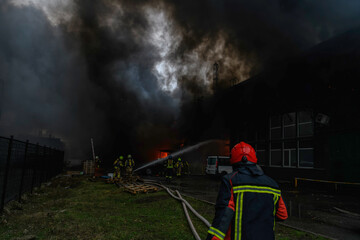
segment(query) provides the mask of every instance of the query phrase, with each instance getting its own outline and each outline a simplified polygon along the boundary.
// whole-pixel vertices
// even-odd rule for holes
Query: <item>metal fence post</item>
[[[50,159],[51,157],[51,149],[50,145],[47,152],[46,163],[46,167],[47,165],[46,172],[46,181],[50,181],[49,180],[51,177],[51,166],[50,162],[51,163]]]
[[[65,166],[64,157],[64,151],[58,151],[57,156],[58,154],[57,159],[58,163],[59,161],[59,165],[58,174],[61,174],[63,171]]]
[[[35,179],[37,176],[36,177],[37,173],[37,168],[36,164],[34,165],[33,166],[33,174],[31,186],[31,193],[33,193],[34,183],[35,185]],[[37,142],[36,147],[35,162],[37,162],[39,151],[39,145]]]
[[[53,148],[49,147],[48,155],[48,159],[47,162],[48,160],[47,166],[48,164],[48,175],[47,179],[48,177],[47,181],[49,181],[52,177],[53,176],[52,169],[53,164],[52,163],[52,149]]]
[[[5,200],[8,176],[9,172],[11,158],[12,146],[13,141],[13,137],[12,135],[9,141],[8,150],[7,160],[6,163],[4,176],[3,183],[3,190],[1,198],[0,209],[0,211],[2,211],[4,207],[5,203]]]
[[[47,151],[46,160],[46,183],[51,177],[50,162],[51,147],[49,146]]]
[[[38,188],[42,187],[41,186],[42,181],[43,183],[44,173],[44,165],[45,153],[45,149],[46,145],[45,144],[42,148],[42,155],[40,155],[40,159],[39,170],[40,168],[39,179]]]
[[[50,175],[49,179],[51,179],[54,175],[54,167],[53,154],[53,150],[54,152],[53,148],[50,147],[49,152],[49,165],[48,163],[50,170],[49,168]]]
[[[41,187],[42,182],[46,181],[46,161],[45,163],[46,159],[46,145],[43,146],[43,151],[41,161],[41,166],[40,166],[42,171],[41,174],[41,178],[39,182],[39,187]]]
[[[18,199],[19,203],[21,201],[21,197],[23,188],[24,174],[25,176],[26,163],[28,147],[29,141],[27,140],[26,142],[24,156],[23,164],[22,168],[21,183],[20,181],[19,195]]]

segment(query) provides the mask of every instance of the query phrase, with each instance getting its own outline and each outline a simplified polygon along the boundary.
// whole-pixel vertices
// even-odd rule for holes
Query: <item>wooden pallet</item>
[[[159,190],[159,188],[154,186],[142,183],[123,183],[125,184],[120,184],[120,187],[123,187],[125,191],[129,192],[133,194],[142,193],[140,192],[146,193],[151,192],[155,192]]]

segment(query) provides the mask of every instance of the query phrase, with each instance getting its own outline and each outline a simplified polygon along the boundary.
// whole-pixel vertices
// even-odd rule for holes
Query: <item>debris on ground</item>
[[[160,189],[159,188],[152,185],[147,184],[143,183],[138,183],[134,182],[136,183],[122,183],[118,184],[119,188],[124,188],[124,192],[125,191],[129,192],[133,194],[142,193],[156,192]]]
[[[107,183],[113,183],[125,191],[131,193],[135,195],[139,193],[144,193],[155,192],[159,191],[159,188],[155,186],[148,184],[144,183],[142,179],[138,176],[128,176],[116,179],[115,178],[111,178],[107,180]]]

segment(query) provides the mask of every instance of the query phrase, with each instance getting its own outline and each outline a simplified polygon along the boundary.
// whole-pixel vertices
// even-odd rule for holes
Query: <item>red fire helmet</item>
[[[237,163],[242,161],[243,156],[246,156],[247,160],[253,163],[257,163],[257,159],[255,151],[252,146],[244,142],[240,142],[233,147],[231,151],[231,156],[230,163],[233,164]]]

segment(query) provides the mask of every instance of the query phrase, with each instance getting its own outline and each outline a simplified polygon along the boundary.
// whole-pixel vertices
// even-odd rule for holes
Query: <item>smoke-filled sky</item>
[[[212,69],[214,62],[218,62],[220,79],[225,87],[233,78],[240,82],[259,72],[264,68],[283,58],[288,57],[343,32],[360,25],[360,1],[356,0],[272,0],[180,0],[21,0],[0,0],[0,136],[35,134],[44,129],[65,141],[70,158],[89,159],[90,140],[93,136],[98,153],[108,156],[131,152],[142,158],[152,149],[167,147],[178,138],[187,138],[178,131],[178,120],[187,118],[181,110],[184,103],[191,102],[195,97],[211,95],[212,91]]]

